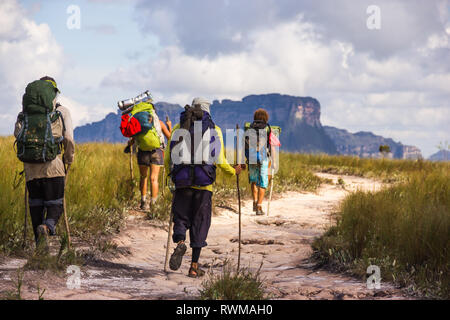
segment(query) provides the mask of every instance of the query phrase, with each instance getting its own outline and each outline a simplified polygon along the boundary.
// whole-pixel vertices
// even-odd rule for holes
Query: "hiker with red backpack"
[[[165,123],[158,118],[155,107],[153,103],[150,95],[147,90],[142,96],[143,98],[136,97],[131,105],[122,117],[121,129],[124,136],[132,138],[128,142],[127,146],[124,151],[127,153],[131,152],[132,145],[136,143],[138,147],[137,159],[140,173],[141,210],[149,210],[151,206],[154,206],[158,197],[159,187],[158,180],[160,169],[163,165],[165,141],[164,136],[169,140],[172,128],[170,120]],[[150,171],[150,189],[151,199],[147,199],[147,195],[148,175]],[[119,101],[119,107],[124,108],[124,103]]]
[[[70,166],[74,158],[74,148],[73,129],[71,116],[69,110],[56,102],[57,97],[60,92],[53,78],[47,76],[30,83],[26,87],[22,102],[23,108],[16,121],[14,134],[16,138],[17,156],[24,164],[25,180],[29,195],[28,201],[37,250],[43,253],[48,253],[48,246],[47,239],[49,235],[56,235],[56,226],[64,210],[65,177],[67,173],[66,165]],[[65,155],[59,157],[63,149]]]
[[[198,263],[201,251],[207,244],[206,240],[211,223],[213,182],[214,184],[216,176],[216,168],[219,167],[227,175],[231,177],[241,173],[241,166],[237,165],[233,167],[226,160],[222,133],[220,128],[214,124],[210,114],[210,104],[205,98],[195,98],[190,106],[186,106],[180,117],[180,123],[175,126],[168,145],[164,159],[166,170],[174,185],[174,195],[172,204],[173,226],[173,234],[172,239],[177,245],[170,258],[169,265],[171,270],[178,270],[181,265],[183,256],[187,249],[185,243],[187,230],[189,230],[190,246],[192,250],[192,258],[188,276],[196,278],[204,275],[204,271],[200,269]]]

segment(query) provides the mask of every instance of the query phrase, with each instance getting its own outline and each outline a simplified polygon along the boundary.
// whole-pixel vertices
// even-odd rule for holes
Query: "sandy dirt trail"
[[[382,187],[381,183],[360,177],[342,176],[345,183],[345,189],[336,184],[339,176],[319,173],[318,175],[332,180],[334,184],[323,184],[317,193],[287,192],[271,202],[270,216],[256,217],[252,211],[252,201],[243,201],[242,214],[242,251],[241,266],[257,271],[263,261],[261,274],[266,283],[267,291],[274,299],[403,299],[407,298],[401,291],[383,282],[380,290],[368,290],[363,280],[329,272],[321,269],[316,270],[308,258],[311,253],[311,244],[315,237],[319,237],[332,222],[330,215],[342,199],[350,192],[359,188],[365,190],[376,190]],[[46,289],[44,299],[194,299],[198,296],[203,279],[194,279],[187,277],[191,251],[189,247],[184,259],[181,268],[174,272],[164,273],[163,268],[167,235],[167,224],[145,219],[143,215],[136,212],[131,212],[122,231],[113,239],[122,253],[111,258],[93,260],[82,268],[80,289],[67,289],[66,278],[46,273],[29,271],[25,273],[22,297],[30,299],[37,299],[37,286]],[[203,249],[200,261],[206,271],[217,273],[221,272],[224,261],[229,260],[236,264],[238,248],[238,215],[233,210],[219,209],[218,215],[213,216],[207,247]],[[13,289],[15,270],[26,261],[18,259],[9,259],[0,264],[0,291]],[[233,202],[229,206],[237,206]]]

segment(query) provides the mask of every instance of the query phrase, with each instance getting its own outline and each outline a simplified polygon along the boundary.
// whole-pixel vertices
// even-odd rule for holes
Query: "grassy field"
[[[336,217],[336,226],[332,227],[313,244],[314,256],[323,264],[341,271],[348,271],[362,277],[366,275],[366,269],[370,264],[380,266],[383,281],[392,281],[421,296],[450,298],[450,210],[450,168],[448,164],[439,164],[423,163],[423,170],[413,170],[415,164],[407,163],[403,165],[411,171],[401,172],[404,176],[402,181],[377,192],[364,192],[360,191],[350,194],[341,204]],[[393,166],[403,164],[396,162]]]
[[[108,234],[119,229],[124,213],[132,206],[137,206],[140,194],[137,187],[139,175],[135,157],[133,158],[134,180],[130,180],[129,155],[123,153],[124,145],[92,143],[76,145],[75,160],[69,172],[66,190],[66,199],[69,222],[72,234],[86,240],[96,241],[99,235]],[[3,165],[1,170],[0,189],[2,193],[0,200],[0,252],[7,253],[15,250],[21,246],[23,237],[24,209],[24,181],[19,174],[23,169],[23,165],[17,158],[13,149],[14,138],[10,137],[0,137],[0,155]],[[314,190],[324,181],[315,175],[291,155],[283,154],[280,160],[284,163],[274,181],[276,193],[288,190]],[[236,197],[236,179],[227,177],[218,169],[214,200],[215,205],[223,206],[228,203],[227,199]],[[172,197],[167,187],[162,197],[161,193],[156,209],[150,217],[160,219],[167,220],[169,215]],[[239,179],[243,197],[250,197],[247,174],[242,174]],[[28,225],[28,243],[32,243],[31,221]],[[64,231],[62,219],[59,224],[59,232]]]
[[[318,155],[292,154],[282,153],[280,157],[280,169],[274,180],[276,194],[291,190],[315,191],[325,180],[313,175],[314,171],[374,177],[389,183],[385,189],[377,192],[356,192],[349,195],[342,203],[336,215],[336,224],[314,243],[314,257],[321,263],[339,270],[345,270],[364,277],[368,265],[375,264],[381,267],[383,281],[391,280],[418,293],[434,297],[449,297],[450,199],[450,163],[437,163],[421,160],[360,159],[355,157]],[[69,174],[66,192],[67,208],[72,234],[81,238],[94,241],[102,235],[110,234],[119,229],[125,212],[132,206],[137,206],[139,198],[137,184],[139,175],[135,159],[133,159],[134,181],[130,179],[129,156],[123,153],[123,145],[105,144],[77,144],[75,159]],[[23,170],[23,165],[15,156],[12,137],[0,138],[0,157],[2,164],[0,171],[0,253],[8,254],[20,247],[22,240],[24,209],[24,182],[20,181],[18,173]],[[213,199],[215,206],[228,206],[237,204],[236,195],[236,179],[226,177],[219,169]],[[171,205],[171,194],[167,188],[160,198],[151,218],[167,220]],[[246,172],[239,177],[243,198],[251,197]],[[32,244],[32,230],[29,222],[28,243]],[[59,234],[64,230],[62,222],[59,222]]]
[[[442,167],[443,163],[421,160],[381,159],[375,159],[361,158],[354,156],[332,156],[324,154],[295,154],[296,159],[308,168],[317,171],[324,172],[347,175],[353,175],[381,179],[385,182],[398,182],[403,180],[409,175],[418,172],[431,172]]]
[[[298,161],[298,155],[282,153],[279,160],[280,164],[280,167],[274,178],[274,193],[279,194],[288,191],[315,191],[325,180],[318,177],[304,164],[300,161]],[[214,191],[215,204],[220,206],[229,203],[228,199],[233,198],[237,198],[236,178],[231,178],[227,177],[218,169],[216,183]],[[243,198],[251,198],[250,186],[248,182],[248,174],[245,170],[240,176],[240,186]]]

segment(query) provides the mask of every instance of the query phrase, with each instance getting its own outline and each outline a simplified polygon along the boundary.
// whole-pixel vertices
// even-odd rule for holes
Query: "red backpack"
[[[121,122],[120,129],[122,133],[123,136],[130,138],[134,136],[142,131],[142,128],[140,122],[135,117],[131,116],[131,118],[129,114],[123,114],[121,118]]]

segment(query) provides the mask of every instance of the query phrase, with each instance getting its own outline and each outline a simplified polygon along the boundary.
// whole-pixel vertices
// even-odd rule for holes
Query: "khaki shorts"
[[[164,162],[163,157],[164,159],[164,154],[162,149],[158,148],[151,151],[146,151],[138,150],[137,157],[138,165],[146,166],[155,165],[163,166]]]

